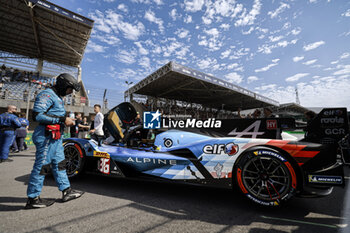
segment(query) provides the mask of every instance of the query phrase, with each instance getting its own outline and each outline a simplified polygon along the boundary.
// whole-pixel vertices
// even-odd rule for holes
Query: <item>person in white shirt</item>
[[[102,113],[99,111],[101,111],[101,107],[99,104],[95,104],[94,107],[94,111],[96,114],[94,121],[94,129],[90,130],[91,138],[96,139],[94,140],[98,141],[99,145],[101,144],[101,140],[102,140],[104,136],[103,127],[104,117]]]

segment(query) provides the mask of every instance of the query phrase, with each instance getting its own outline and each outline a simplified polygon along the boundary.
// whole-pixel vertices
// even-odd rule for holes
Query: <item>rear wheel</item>
[[[85,158],[84,157],[83,152],[80,146],[76,143],[73,142],[69,142],[64,145],[64,151],[66,162],[66,171],[69,178],[77,177],[78,176],[82,173],[84,165]]]
[[[245,153],[236,166],[234,172],[239,189],[251,200],[261,205],[268,206],[274,206],[278,205],[292,197],[296,191],[297,181],[295,172],[289,161],[279,152],[269,148],[259,148]]]

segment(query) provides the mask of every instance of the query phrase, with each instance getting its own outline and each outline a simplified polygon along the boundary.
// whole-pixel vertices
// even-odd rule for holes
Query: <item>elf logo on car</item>
[[[208,145],[204,146],[203,151],[206,154],[222,154],[222,152],[223,152],[228,155],[231,156],[235,154],[239,151],[239,146],[236,144],[232,142],[233,143],[224,144],[220,144]]]

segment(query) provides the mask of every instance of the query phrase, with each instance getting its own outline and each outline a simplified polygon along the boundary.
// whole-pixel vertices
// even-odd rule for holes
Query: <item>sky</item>
[[[51,2],[94,20],[94,27],[82,63],[83,79],[88,88],[107,88],[114,93],[112,102],[116,104],[123,101],[123,93],[128,87],[125,81],[136,83],[170,61],[207,73],[283,103],[296,102],[295,88],[298,88],[300,103],[306,107],[347,107],[350,111],[350,0],[287,0],[283,1],[241,0],[185,0],[177,1],[155,0],[57,0]]]

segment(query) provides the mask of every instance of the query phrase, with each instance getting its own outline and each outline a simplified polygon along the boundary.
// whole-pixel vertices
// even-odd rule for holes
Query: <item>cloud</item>
[[[240,75],[235,72],[231,72],[233,73],[230,73],[226,75],[225,74],[225,78],[226,78],[228,82],[233,83],[241,84],[240,83],[242,82],[243,78],[242,79],[241,75]]]
[[[255,76],[249,76],[247,79],[248,84],[249,84],[255,81],[259,80],[259,78]]]
[[[290,82],[298,81],[299,79],[309,75],[309,73],[298,73],[298,74],[291,76],[285,79],[285,81]]]
[[[169,14],[173,21],[176,21],[176,19],[181,17],[181,15],[177,13],[177,11],[175,8],[171,10]]]
[[[227,69],[233,69],[239,66],[239,64],[237,63],[233,63],[229,65],[228,64]]]
[[[348,52],[344,53],[340,56],[340,59],[345,59],[349,57],[350,55],[350,53],[346,53]]]
[[[227,58],[230,54],[231,53],[231,49],[227,49],[229,50],[224,50],[226,51],[222,52],[220,58],[223,59]]]
[[[255,70],[256,73],[260,72],[264,72],[269,70],[271,68],[278,65],[278,63],[277,63],[279,60],[280,59],[276,59],[272,61],[275,63],[272,63],[262,68],[258,69]]]
[[[105,49],[106,47],[99,45],[95,43],[91,40],[90,39],[86,48],[85,53],[96,52],[101,53],[105,52]]]
[[[223,43],[219,38],[220,32],[216,29],[218,28],[212,28],[208,30],[204,30],[205,33],[211,37],[208,40],[206,36],[201,36],[200,39],[201,39],[198,43],[199,45],[207,47],[210,51],[215,51],[220,49],[223,44]]]
[[[269,90],[270,91],[276,88],[277,85],[275,84],[267,84],[269,85],[265,85],[258,87],[257,87],[254,89],[261,91]]]
[[[300,34],[301,30],[300,28],[296,28],[298,29],[294,29],[290,32],[294,35],[296,35]]]
[[[161,0],[152,0],[158,5],[162,5],[163,3],[163,1]]]
[[[302,106],[311,107],[345,107],[350,108],[350,92],[348,91],[350,88],[350,79],[347,77],[341,77],[335,78],[331,76],[327,77],[318,77],[309,83],[298,83],[297,85],[299,93],[299,96]],[[295,102],[295,91],[294,93],[295,85],[289,86],[283,86],[267,88],[265,91],[259,93],[270,98],[278,101],[281,103],[286,103]]]
[[[111,33],[113,30],[116,34],[117,33],[121,32],[126,39],[132,40],[136,40],[143,34],[145,29],[143,24],[140,22],[135,22],[134,24],[124,21],[123,16],[117,13],[112,10],[108,10],[104,13],[107,15],[105,15],[101,12],[97,10],[95,10],[95,12],[88,15],[95,21],[95,23],[94,27],[98,30],[107,33]]]
[[[134,43],[139,49],[139,53],[142,55],[148,55],[148,53],[149,53],[147,49],[146,49],[142,46],[141,42],[134,42]]]
[[[315,63],[317,60],[318,59],[312,59],[314,60],[310,60],[303,63],[302,64],[306,65],[310,65]]]
[[[186,0],[184,1],[185,7],[185,11],[194,12],[200,11],[202,8],[204,4],[204,0]]]
[[[132,64],[136,62],[136,53],[135,51],[131,51],[121,50],[122,51],[118,51],[115,56],[117,60],[123,63],[128,64]]]
[[[120,44],[120,39],[115,36],[116,35],[111,34],[107,34],[101,35],[97,34],[92,37],[95,38],[101,41],[102,42],[109,44],[107,45],[118,46],[116,45]]]
[[[159,18],[156,17],[154,12],[150,11],[152,10],[147,10],[149,11],[146,11],[144,18],[153,23],[157,24],[159,28],[159,31],[162,32],[164,31],[163,21]]]
[[[189,31],[183,28],[179,29],[174,33],[180,38],[187,38],[189,34]]]
[[[117,9],[122,11],[126,13],[128,12],[128,9],[126,5],[124,4],[119,4],[117,8]]]
[[[234,25],[237,27],[242,26],[250,25],[254,24],[254,22],[256,18],[256,16],[260,14],[261,7],[262,5],[259,0],[254,0],[254,3],[251,11],[247,14],[247,12],[246,10],[240,15],[238,20],[236,21]]]
[[[225,30],[228,30],[230,28],[230,24],[224,23],[219,26],[219,27]]]
[[[268,15],[270,15],[271,19],[275,18],[276,17],[280,14],[286,9],[289,9],[290,7],[290,5],[285,3],[281,2],[279,7],[274,11],[270,11],[269,10]]]
[[[350,9],[347,10],[347,11],[341,14],[341,16],[348,17],[350,17]]]
[[[332,74],[334,75],[340,75],[349,74],[350,72],[350,65],[338,65],[337,68],[340,69]]]
[[[210,58],[205,58],[207,59],[203,59],[199,60],[199,62],[197,64],[198,67],[203,70],[206,69],[213,67],[216,63],[217,65],[217,61],[214,57],[214,59]]]
[[[280,36],[272,37],[274,36],[269,36],[270,42],[276,42],[284,38],[284,36]]]
[[[317,41],[319,42],[315,42],[307,45],[303,47],[304,51],[307,51],[315,49],[320,46],[326,43],[323,41]]]
[[[147,57],[142,57],[139,61],[139,65],[143,67],[144,69],[149,70],[150,70],[151,66],[150,63],[150,59]]]
[[[281,41],[276,44],[271,45],[269,44],[263,44],[263,45],[258,47],[258,52],[266,54],[271,54],[273,49],[280,47],[287,47],[287,46],[292,44],[296,44],[298,40],[296,39],[290,41],[289,42],[285,40],[283,41]]]
[[[295,56],[297,57],[293,57],[293,61],[296,62],[300,61],[304,59],[304,56],[299,56],[301,57]]]
[[[192,22],[192,16],[190,15],[186,15],[188,16],[184,17],[184,22],[187,23],[187,24]]]

